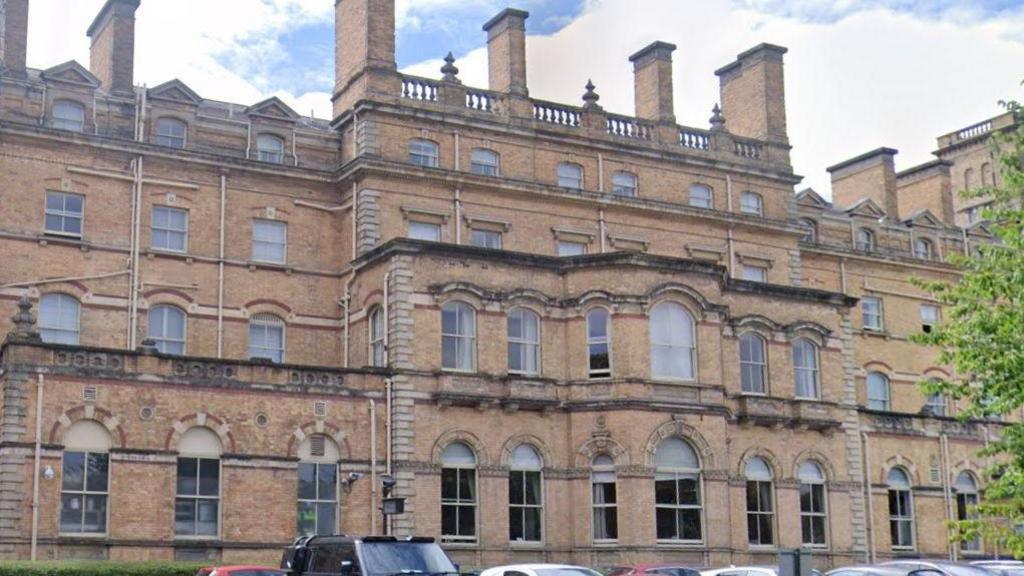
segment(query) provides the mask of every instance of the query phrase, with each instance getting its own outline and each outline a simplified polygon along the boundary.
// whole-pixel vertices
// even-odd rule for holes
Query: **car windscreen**
[[[534,570],[539,576],[600,576],[598,572],[584,568],[578,568],[565,567],[561,568],[538,568]]]
[[[700,576],[699,571],[690,568],[668,567],[661,567],[646,570],[648,574],[655,574],[661,576]]]
[[[363,576],[385,576],[406,574],[413,575],[440,575],[457,574],[457,569],[438,545],[434,543],[402,542],[363,542],[360,548]]]

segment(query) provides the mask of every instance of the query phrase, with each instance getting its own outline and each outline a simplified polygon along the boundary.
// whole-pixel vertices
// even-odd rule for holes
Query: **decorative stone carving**
[[[18,312],[13,315],[11,319],[14,325],[14,329],[8,334],[7,341],[12,342],[38,343],[42,341],[36,325],[36,316],[31,312],[32,306],[31,300],[27,296],[23,295],[17,302]]]
[[[454,65],[455,59],[452,53],[450,51],[444,59],[445,63],[440,70],[443,75],[442,82],[461,83],[457,76],[460,70]]]
[[[584,102],[583,108],[586,110],[593,110],[597,111],[602,109],[598,102],[600,100],[600,96],[595,91],[596,87],[589,78],[585,87],[586,91],[582,98]]]

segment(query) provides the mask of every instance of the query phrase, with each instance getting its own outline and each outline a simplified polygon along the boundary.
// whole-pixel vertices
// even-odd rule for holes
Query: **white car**
[[[581,566],[554,564],[519,564],[494,567],[483,570],[478,576],[602,576],[597,571]]]
[[[779,576],[777,567],[773,566],[729,566],[729,567],[705,570],[701,570],[701,576]]]

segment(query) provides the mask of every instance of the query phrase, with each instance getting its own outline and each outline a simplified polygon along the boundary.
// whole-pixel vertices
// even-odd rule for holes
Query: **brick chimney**
[[[529,16],[529,12],[509,8],[504,10],[484,24],[483,28],[488,34],[489,88],[494,91],[522,96],[528,96],[526,68],[526,20]]]
[[[932,161],[900,172],[896,176],[899,215],[901,219],[909,218],[912,214],[921,210],[929,210],[945,224],[951,226],[955,225],[954,202],[950,169],[953,163],[937,159]]]
[[[828,168],[832,181],[833,203],[840,208],[848,208],[865,198],[871,198],[884,211],[889,218],[897,219],[900,215],[897,192],[897,182],[894,164],[894,157],[899,151],[889,148],[879,148]]]
[[[762,44],[738,55],[736,61],[716,71],[720,83],[722,112],[726,120],[726,129],[734,135],[782,143],[788,142],[785,100],[783,58],[787,48],[769,44]]]
[[[333,97],[335,118],[347,110],[357,101],[369,93],[397,90],[393,85],[397,80],[394,74],[397,70],[395,40],[396,25],[395,0],[335,0],[335,92]]]
[[[635,113],[638,118],[665,123],[675,123],[673,87],[672,54],[677,46],[664,42],[656,41],[629,57],[634,66]]]
[[[26,68],[27,40],[27,34],[29,10],[29,0],[0,0],[0,69],[4,75],[19,76],[24,76]]]
[[[141,0],[107,0],[88,29],[87,34],[91,41],[90,56],[90,71],[100,80],[103,87],[111,93],[131,94],[134,90],[135,13]]]

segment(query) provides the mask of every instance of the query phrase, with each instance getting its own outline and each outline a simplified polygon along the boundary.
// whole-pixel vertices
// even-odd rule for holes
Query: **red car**
[[[286,576],[286,572],[276,568],[264,566],[246,565],[239,565],[235,566],[211,567],[201,568],[196,574],[196,576]]]
[[[684,566],[669,564],[639,564],[631,566],[613,568],[608,572],[608,576],[700,576],[700,570],[693,568]]]

